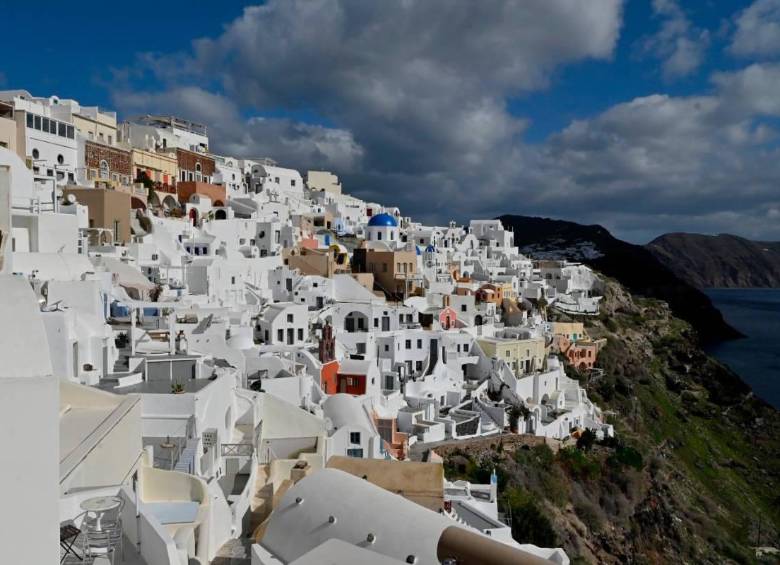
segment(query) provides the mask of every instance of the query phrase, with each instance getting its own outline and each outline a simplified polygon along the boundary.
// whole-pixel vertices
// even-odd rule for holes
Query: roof
[[[452,520],[352,475],[336,469],[321,469],[302,479],[287,491],[277,508],[270,516],[262,545],[284,562],[294,561],[331,538],[353,543],[357,540],[366,540],[372,534],[371,550],[405,562],[408,556],[415,556],[418,563],[437,563],[437,545],[443,531],[454,524]]]
[[[323,420],[298,407],[291,404],[269,393],[259,393],[262,400],[263,419],[262,440],[310,437],[317,437],[324,434],[325,427]]]
[[[99,261],[107,270],[117,275],[119,284],[124,287],[135,288],[139,290],[151,290],[155,288],[155,284],[148,280],[140,270],[118,259],[110,257],[101,257]]]
[[[372,227],[397,227],[397,221],[390,215],[385,213],[381,213],[372,217],[369,221],[368,225]]]
[[[336,429],[345,426],[360,426],[365,428],[371,430],[373,426],[369,418],[360,401],[351,395],[343,393],[338,393],[328,398],[322,405],[324,416],[330,419]]]
[[[403,564],[404,562],[352,544],[338,539],[331,539],[326,541],[301,557],[290,563],[290,565],[364,565],[368,563],[375,565],[388,565]]]

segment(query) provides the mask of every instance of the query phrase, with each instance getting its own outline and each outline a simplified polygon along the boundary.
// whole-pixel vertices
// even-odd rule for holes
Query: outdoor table
[[[121,505],[121,498],[114,496],[102,496],[85,499],[80,505],[81,509],[96,515],[96,529],[101,530],[101,520],[104,514],[107,512],[117,508]]]

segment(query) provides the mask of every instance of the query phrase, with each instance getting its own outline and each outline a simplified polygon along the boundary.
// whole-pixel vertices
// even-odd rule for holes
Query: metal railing
[[[254,451],[254,445],[251,443],[223,443],[221,446],[221,453],[223,457],[232,456],[244,456],[251,457]]]

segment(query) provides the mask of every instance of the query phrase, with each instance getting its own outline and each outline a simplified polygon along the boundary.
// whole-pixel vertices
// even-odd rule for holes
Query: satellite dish
[[[66,201],[67,199],[68,204],[75,204],[77,200],[75,195],[71,193],[66,196]]]

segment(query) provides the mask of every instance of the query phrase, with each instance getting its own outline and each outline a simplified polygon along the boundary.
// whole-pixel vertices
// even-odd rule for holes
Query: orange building
[[[183,204],[187,203],[192,195],[196,194],[208,197],[211,201],[213,206],[220,207],[224,206],[226,201],[226,190],[224,186],[196,181],[179,181],[176,186],[179,202]]]

